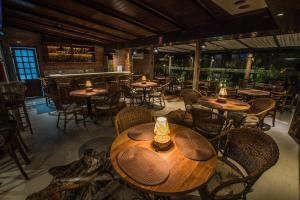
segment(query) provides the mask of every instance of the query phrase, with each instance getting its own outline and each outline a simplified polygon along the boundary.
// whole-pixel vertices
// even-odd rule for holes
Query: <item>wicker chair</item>
[[[83,89],[85,88],[86,78],[78,77],[80,78],[73,78],[70,83],[71,88],[74,90],[79,89]]]
[[[113,91],[111,89],[111,91],[104,101],[94,101],[94,107],[97,119],[98,117],[99,119],[99,114],[105,113],[110,115],[110,116],[113,126],[114,124],[113,116],[120,110],[126,106],[125,102],[120,102],[121,94],[121,90]]]
[[[149,102],[152,102],[152,106],[153,106],[155,102],[159,102],[162,110],[165,106],[165,100],[164,98],[166,87],[168,87],[169,83],[167,83],[159,87],[154,88],[149,94]]]
[[[193,105],[197,104],[199,98],[203,96],[198,92],[196,90],[190,89],[185,89],[183,90],[182,90],[180,95],[182,96],[183,100],[185,105],[186,113],[191,111],[190,110],[192,109]]]
[[[201,95],[204,96],[208,96],[208,92],[209,88],[206,86],[200,86],[198,90]]]
[[[214,138],[219,135],[223,131],[228,130],[230,127],[230,121],[226,119],[227,118],[223,115],[218,114],[213,112],[209,109],[206,109],[192,108],[191,111],[193,122],[193,128],[198,132],[203,135],[207,138],[210,139]]]
[[[233,88],[226,88],[227,94],[227,98],[236,99],[238,96],[237,89]]]
[[[217,168],[215,173],[206,185],[200,192],[204,200],[205,199],[246,199],[246,195],[250,192],[252,187],[263,173],[276,164],[279,156],[279,151],[277,145],[271,137],[259,130],[246,128],[239,128],[237,129],[232,129],[220,137],[220,150],[224,151],[223,156],[219,159]]]
[[[275,107],[268,113],[268,117],[269,115],[272,119],[272,124],[274,128],[275,125],[275,120],[277,112],[278,111],[280,111],[281,114],[283,112],[286,104],[287,95],[287,91],[280,92],[276,92],[272,91],[274,92],[270,92],[270,98],[274,100],[276,103]]]
[[[276,103],[273,99],[269,98],[258,98],[248,102],[250,105],[250,109],[245,113],[233,112],[229,112],[228,114],[229,118],[233,119],[235,127],[242,127],[240,126],[249,127],[258,127],[262,128],[264,124],[264,119],[272,109],[274,109]]]
[[[115,122],[115,126],[117,134],[119,134],[123,132],[125,130],[136,125],[137,125],[154,121],[153,120],[153,119],[151,111],[143,107],[134,106],[130,106],[121,110],[116,116]]]

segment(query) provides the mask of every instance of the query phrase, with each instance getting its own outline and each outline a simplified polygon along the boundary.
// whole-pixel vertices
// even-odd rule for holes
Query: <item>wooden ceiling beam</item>
[[[220,20],[216,18],[214,14],[207,6],[203,1],[204,0],[193,0],[195,4],[203,10],[213,21],[218,23],[219,21]]]
[[[114,40],[106,38],[96,33],[81,29],[77,27],[71,26],[61,23],[57,23],[56,21],[50,20],[46,18],[40,17],[26,13],[14,10],[8,9],[6,8],[4,12],[4,16],[7,17],[23,19],[27,19],[27,20],[41,24],[47,25],[55,27],[59,29],[64,29],[73,32],[75,32],[93,37],[104,41],[109,42],[124,41],[122,40]]]
[[[251,47],[242,41],[238,39],[236,41],[245,46],[249,49],[252,49],[252,47]]]
[[[80,2],[79,3],[88,7],[96,10],[111,17],[113,17],[126,22],[134,25],[138,27],[148,31],[152,33],[158,34],[162,34],[161,30],[159,30],[156,28],[145,24],[145,23],[138,20],[128,15],[126,15],[122,13],[112,9],[108,7],[103,4],[101,4],[92,0],[87,1],[85,0],[76,0],[76,2]]]
[[[137,38],[143,37],[140,35],[131,32],[122,28],[117,27],[113,25],[105,23],[87,16],[81,15],[78,14],[64,9],[57,6],[50,5],[42,1],[38,0],[26,0],[26,2],[19,0],[15,1],[20,4],[19,2],[23,2],[26,6],[26,4],[28,5],[29,3],[32,4],[32,7],[37,7],[39,6],[52,11],[63,14],[64,15],[79,19],[79,20],[86,21],[90,23],[108,28],[126,34],[133,36]]]
[[[188,29],[184,26],[178,23],[177,22],[176,20],[164,13],[156,9],[155,9],[147,4],[142,2],[143,1],[135,0],[127,0],[127,1],[140,8],[141,8],[146,11],[153,15],[155,15],[162,19],[163,19],[176,27],[181,30],[185,30]]]
[[[26,12],[26,10],[18,7],[14,7],[13,9],[8,6],[7,5],[4,9],[4,15],[6,11],[7,12],[17,12],[15,13],[30,15],[30,16],[40,18],[41,20],[45,20],[50,21],[53,23],[60,24],[63,26],[68,26],[83,30],[84,31],[92,33],[104,39],[109,39],[113,41],[124,41],[125,39],[125,38],[110,34],[93,28],[76,23],[66,21],[57,19],[52,19],[54,18],[49,19],[49,16],[46,15],[41,13],[40,14],[36,13],[33,14],[33,13]]]
[[[87,41],[93,41],[94,43],[103,46],[107,46],[101,40],[78,34],[70,31],[66,31],[62,29],[59,29],[51,27],[46,25],[40,24],[33,22],[31,22],[27,20],[15,18],[9,18],[5,21],[11,26],[17,27],[17,28],[21,27],[24,28],[24,26],[26,30],[31,30],[28,28],[31,28],[35,30],[39,30],[43,31],[44,34],[48,34],[49,32],[53,34],[56,34],[66,36],[71,38],[75,38]]]

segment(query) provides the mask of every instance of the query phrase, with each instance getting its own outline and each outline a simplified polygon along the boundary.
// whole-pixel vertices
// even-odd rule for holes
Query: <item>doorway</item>
[[[11,49],[14,61],[16,72],[17,77],[19,81],[24,81],[24,82],[27,87],[27,92],[26,96],[31,97],[41,96],[42,95],[41,88],[41,82],[39,78],[40,76],[36,53],[36,49],[34,48],[20,47],[12,47]]]

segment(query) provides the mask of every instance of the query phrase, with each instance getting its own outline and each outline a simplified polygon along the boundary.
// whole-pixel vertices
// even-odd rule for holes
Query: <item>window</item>
[[[12,48],[16,69],[18,78],[23,81],[26,80],[38,79],[39,75],[37,65],[36,54],[36,50],[33,48]]]

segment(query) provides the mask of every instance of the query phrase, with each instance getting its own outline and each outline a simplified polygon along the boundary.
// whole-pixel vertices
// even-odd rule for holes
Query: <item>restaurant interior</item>
[[[161,200],[219,200],[223,199],[274,200],[300,200],[300,158],[299,154],[300,126],[300,0],[294,0],[138,0],[0,0],[0,199],[7,200]]]

